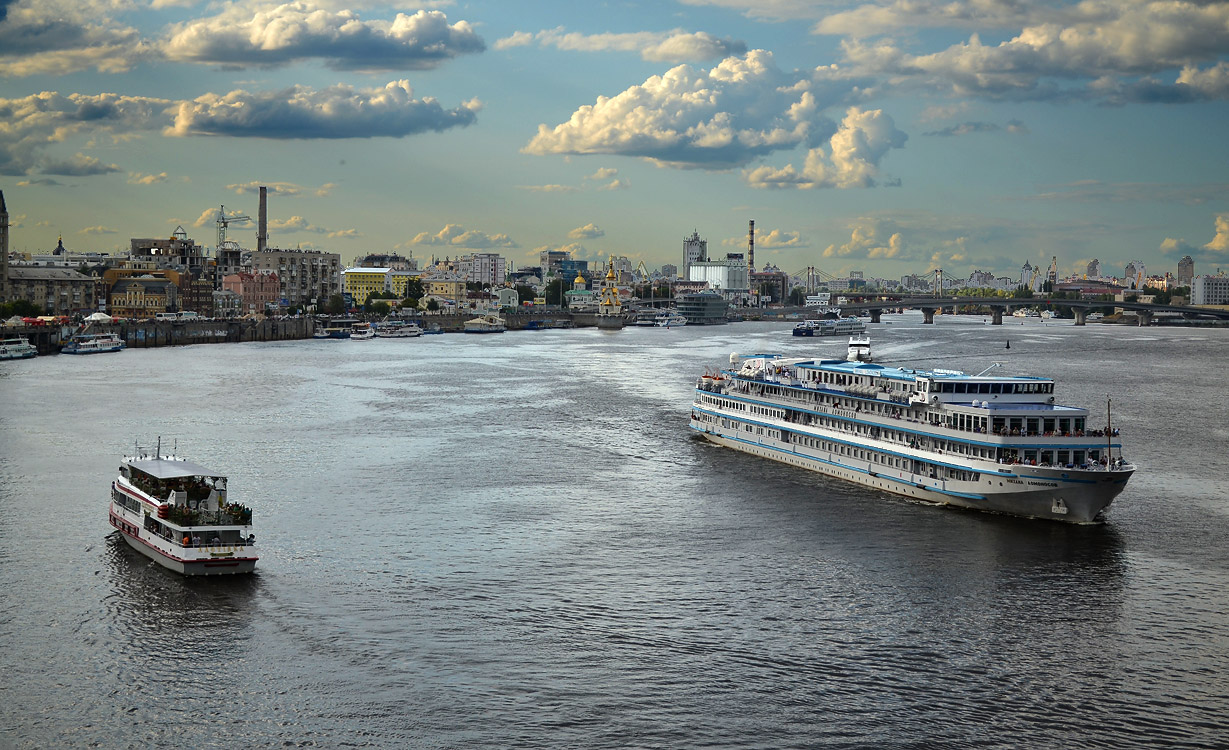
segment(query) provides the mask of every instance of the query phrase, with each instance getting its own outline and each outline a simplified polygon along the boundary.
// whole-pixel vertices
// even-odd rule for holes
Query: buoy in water
[[[1010,349],[1010,342],[1011,341],[1007,340],[1005,349]]]

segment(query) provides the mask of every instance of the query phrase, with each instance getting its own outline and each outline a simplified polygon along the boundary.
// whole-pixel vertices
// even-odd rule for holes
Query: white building
[[[741,253],[731,253],[723,260],[701,261],[693,262],[688,270],[688,281],[697,282],[706,282],[709,288],[718,292],[731,301],[746,297],[750,292],[750,273],[746,260]]]
[[[1214,276],[1195,276],[1191,283],[1191,305],[1224,305],[1229,304],[1229,277],[1222,274]]]
[[[467,281],[480,283],[486,286],[501,284],[506,280],[507,272],[507,264],[506,259],[496,253],[474,253],[460,259],[458,263],[458,269],[460,273]]]
[[[693,235],[683,239],[683,257],[682,272],[684,277],[690,280],[690,269],[693,263],[707,261],[707,241],[700,238],[697,231],[693,231]]]

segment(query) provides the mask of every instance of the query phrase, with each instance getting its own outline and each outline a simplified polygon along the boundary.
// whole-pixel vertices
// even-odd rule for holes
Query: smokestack
[[[755,224],[754,220],[749,220],[748,245],[748,265],[750,273],[755,271],[754,256],[754,246]]]
[[[257,241],[257,251],[262,252],[266,250],[267,242],[267,188],[264,186],[259,186],[259,193],[258,234]]]

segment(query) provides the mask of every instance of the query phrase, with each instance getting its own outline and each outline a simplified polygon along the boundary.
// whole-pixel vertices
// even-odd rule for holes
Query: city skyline
[[[564,249],[593,262],[617,254],[652,267],[681,263],[683,237],[698,230],[713,257],[746,250],[748,220],[756,221],[756,261],[793,273],[812,265],[836,277],[855,269],[886,279],[940,268],[955,278],[982,269],[1002,276],[1058,258],[1060,276],[1081,272],[1094,257],[1109,276],[1138,260],[1153,274],[1172,273],[1187,254],[1201,275],[1229,266],[1229,149],[1222,135],[1229,106],[1229,2],[1016,3],[1009,0],[806,2],[799,0],[691,0],[578,7],[567,3],[430,2],[397,6],[318,0],[288,3],[97,0],[0,0],[0,187],[7,199],[14,252],[49,253],[61,235],[70,252],[126,251],[130,237],[167,237],[180,225],[201,245],[213,247],[219,206],[253,221],[232,223],[227,236],[254,249],[258,186],[268,185],[271,246],[338,252],[345,262],[370,252],[437,257],[496,251],[518,266],[534,265],[542,250]]]

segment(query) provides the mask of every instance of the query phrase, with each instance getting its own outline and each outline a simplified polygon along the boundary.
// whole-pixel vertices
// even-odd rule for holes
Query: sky
[[[535,265],[542,249],[564,249],[592,261],[620,254],[651,269],[681,263],[683,238],[699,231],[713,255],[746,251],[748,221],[756,224],[755,266],[893,278],[940,269],[951,279],[979,270],[1017,277],[1024,262],[1080,274],[1094,257],[1115,276],[1132,260],[1161,275],[1190,254],[1200,275],[1229,265],[1229,1],[1120,0],[659,0],[651,2],[461,1],[390,5],[350,1],[0,0],[0,182],[10,214],[12,251],[48,253],[60,238],[73,253],[126,251],[131,237],[168,237],[178,226],[209,249],[216,245],[218,213],[256,218],[258,185],[268,186],[270,245],[339,252],[345,264],[369,252],[411,255],[422,260],[496,251],[519,266]],[[234,219],[226,236],[254,248],[256,222]]]

